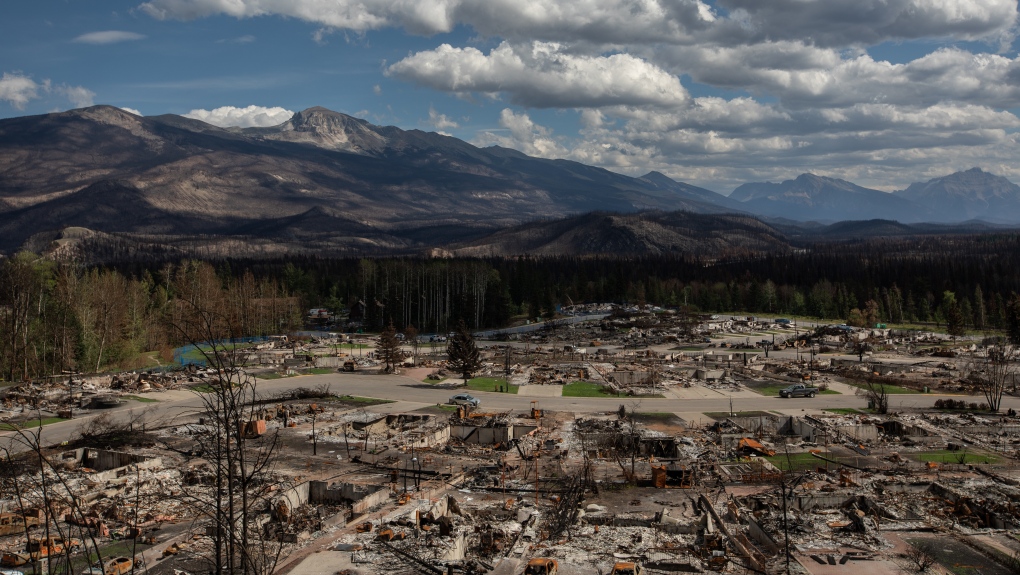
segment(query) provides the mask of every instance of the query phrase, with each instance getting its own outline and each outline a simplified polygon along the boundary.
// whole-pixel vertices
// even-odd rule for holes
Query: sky
[[[282,123],[294,112],[318,105],[380,124],[445,133],[480,146],[503,145],[535,156],[570,159],[635,176],[652,170],[726,194],[745,181],[782,181],[807,171],[889,191],[976,166],[1020,182],[1020,61],[1017,56],[1017,0],[148,0],[34,0],[0,5],[0,118],[47,113],[96,104],[115,105],[143,115],[180,114],[223,126],[267,126]]]

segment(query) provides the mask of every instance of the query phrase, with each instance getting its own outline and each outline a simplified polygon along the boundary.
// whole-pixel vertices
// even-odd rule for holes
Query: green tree
[[[942,303],[942,313],[946,320],[946,332],[954,337],[958,337],[964,334],[964,321],[963,312],[960,307],[955,298],[949,298],[954,294],[951,292],[947,292],[947,297]]]
[[[878,301],[877,303],[874,299],[866,301],[864,309],[861,311],[864,317],[865,325],[864,327],[870,328],[874,328],[877,324],[880,318]]]
[[[448,368],[452,371],[463,375],[465,385],[471,378],[473,373],[480,368],[481,364],[479,356],[479,351],[473,338],[462,319],[458,324],[455,334],[450,339],[447,350],[448,358]]]
[[[1020,294],[1014,293],[1010,299],[1006,307],[1006,325],[1009,342],[1015,345],[1020,345]]]
[[[981,287],[979,285],[975,287],[974,300],[974,325],[976,329],[984,329],[987,321],[986,304]]]
[[[391,372],[396,369],[397,364],[402,358],[402,354],[399,341],[396,336],[396,330],[392,321],[380,335],[378,346],[378,353],[380,357],[384,362],[386,371]]]

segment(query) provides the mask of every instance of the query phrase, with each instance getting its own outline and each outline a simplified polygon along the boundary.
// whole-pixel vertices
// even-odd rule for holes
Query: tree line
[[[714,259],[705,254],[667,254],[633,258],[589,257],[426,258],[422,257],[340,258],[302,256],[274,259],[225,259],[206,262],[129,262],[93,267],[51,261],[22,253],[0,263],[0,374],[9,379],[22,379],[69,370],[94,371],[124,364],[142,352],[166,349],[186,342],[166,327],[166,319],[187,278],[202,277],[224,289],[243,336],[266,335],[300,327],[305,310],[321,306],[349,318],[369,331],[381,331],[391,323],[401,330],[413,325],[420,333],[447,333],[463,320],[470,329],[505,326],[513,317],[552,318],[558,305],[604,302],[682,306],[701,312],[745,311],[762,315],[796,315],[842,319],[856,324],[916,322],[948,323],[974,329],[1015,329],[1020,320],[1020,236],[1013,234],[982,235],[843,242],[813,245],[794,252],[739,259]]]
[[[134,368],[143,352],[158,352],[160,361],[172,361],[172,348],[189,343],[187,336],[173,328],[182,296],[200,288],[206,291],[205,297],[212,298],[215,293],[225,313],[236,318],[239,335],[266,335],[299,327],[302,319],[299,298],[291,296],[274,276],[257,278],[250,272],[224,276],[209,263],[190,261],[129,274],[113,269],[61,264],[27,253],[21,253],[0,263],[0,377],[9,380],[22,380],[74,371],[91,373],[110,368]]]

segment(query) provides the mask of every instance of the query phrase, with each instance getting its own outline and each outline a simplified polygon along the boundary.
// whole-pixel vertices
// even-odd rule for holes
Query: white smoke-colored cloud
[[[151,0],[140,5],[141,10],[158,19],[189,20],[217,15],[245,18],[272,15],[296,18],[322,27],[360,31],[399,27],[416,34],[427,35],[450,32],[459,24],[469,26],[487,36],[515,39],[621,44],[731,42],[747,43],[770,39],[810,39],[813,44],[832,46],[873,44],[888,40],[943,37],[965,40],[999,38],[1010,35],[1016,22],[1016,1],[1005,0],[718,0],[719,11],[699,0],[451,0]]]
[[[574,55],[564,52],[559,44],[537,42],[518,47],[504,42],[487,54],[473,48],[457,48],[444,44],[433,50],[416,53],[388,67],[386,71],[388,75],[435,89],[452,92],[508,93],[512,103],[538,108],[557,107],[597,107],[619,105],[674,107],[685,103],[688,95],[677,77],[645,61],[626,54],[603,56]]]
[[[87,107],[93,105],[96,94],[92,91],[81,86],[75,86],[61,85],[54,88],[54,91],[67,98],[75,108],[80,108]]]
[[[128,31],[109,30],[107,31],[99,31],[82,34],[74,39],[74,42],[100,45],[145,39],[144,35]]]
[[[16,109],[23,110],[29,101],[39,98],[39,91],[46,87],[37,83],[29,77],[19,73],[10,73],[4,72],[0,78],[0,99],[7,102]]]
[[[268,127],[278,125],[288,120],[293,116],[295,112],[279,107],[266,107],[251,105],[243,108],[228,106],[220,107],[212,110],[194,109],[182,116],[202,121],[220,127]]]
[[[439,131],[450,129],[454,129],[459,127],[458,123],[447,116],[443,114],[438,113],[434,108],[430,106],[429,111],[429,124],[434,128]]]
[[[496,145],[516,149],[533,156],[549,158],[563,158],[570,152],[553,137],[552,130],[534,123],[527,113],[517,114],[509,109],[502,109],[499,121],[502,131],[486,131],[480,134],[474,143],[480,146],[489,146]]]

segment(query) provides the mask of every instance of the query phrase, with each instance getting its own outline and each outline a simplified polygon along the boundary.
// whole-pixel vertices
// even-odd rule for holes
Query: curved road
[[[258,381],[259,393],[268,397],[300,387],[313,388],[327,383],[333,393],[393,400],[399,402],[386,410],[410,410],[447,401],[457,390],[423,383],[403,376],[356,374],[328,374]],[[95,411],[74,420],[46,425],[41,431],[41,442],[45,445],[56,444],[74,437],[83,423],[103,413],[109,413],[122,422],[136,416],[149,427],[192,422],[197,418],[202,407],[202,401],[196,393],[186,390],[145,394],[147,398],[158,399],[159,403],[144,403],[129,401],[121,407],[110,410]],[[862,408],[866,406],[865,398],[853,395],[821,395],[814,398],[783,399],[772,397],[728,397],[722,394],[716,399],[640,399],[640,411],[686,413],[729,411],[731,403],[735,411],[817,409],[833,407]],[[538,399],[543,409],[579,412],[613,411],[622,403],[629,406],[636,400],[630,398],[542,397],[471,391],[481,402],[482,409],[489,411],[528,410],[532,399]],[[890,408],[930,408],[939,397],[961,397],[929,394],[890,395]],[[25,450],[15,432],[1,432],[0,446],[15,452]],[[1020,409],[1020,398],[1006,396],[1001,409]],[[970,401],[981,402],[982,398],[974,397]],[[38,430],[29,429],[25,432],[33,434]]]

